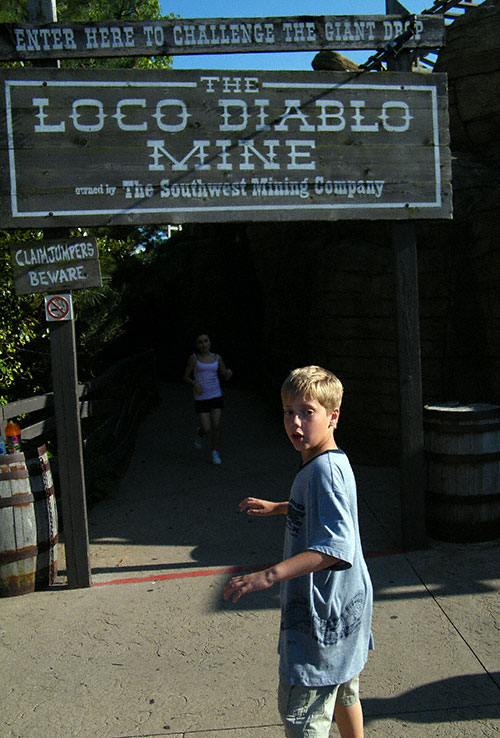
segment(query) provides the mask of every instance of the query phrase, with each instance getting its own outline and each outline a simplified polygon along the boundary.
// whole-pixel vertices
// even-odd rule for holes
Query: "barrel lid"
[[[424,405],[424,412],[427,417],[440,417],[459,418],[460,414],[469,416],[474,415],[482,418],[499,417],[500,413],[500,405],[489,403],[477,403],[463,404],[453,401],[434,404],[428,404]]]

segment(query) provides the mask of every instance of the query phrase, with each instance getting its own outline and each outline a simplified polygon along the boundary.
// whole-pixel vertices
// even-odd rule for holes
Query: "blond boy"
[[[336,376],[321,367],[311,366],[292,371],[282,386],[285,430],[294,448],[301,453],[302,466],[294,481],[288,502],[274,502],[248,497],[240,503],[240,509],[254,516],[287,514],[283,561],[265,570],[232,578],[226,585],[224,595],[236,602],[243,594],[266,589],[281,582],[281,623],[279,643],[280,656],[278,705],[287,738],[327,738],[334,715],[342,738],[363,738],[363,719],[358,689],[358,678],[371,647],[372,586],[361,548],[357,512],[356,485],[348,458],[337,446],[334,436],[344,388]]]

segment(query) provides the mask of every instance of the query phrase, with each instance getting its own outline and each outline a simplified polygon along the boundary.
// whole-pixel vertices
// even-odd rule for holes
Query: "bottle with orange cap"
[[[7,453],[18,453],[21,449],[21,429],[19,425],[14,421],[12,420],[7,423],[5,430]]]

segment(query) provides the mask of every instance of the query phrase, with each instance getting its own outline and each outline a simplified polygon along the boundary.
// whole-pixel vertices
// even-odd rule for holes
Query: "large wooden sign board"
[[[0,185],[0,225],[4,227],[47,227],[135,223],[232,221],[451,218],[451,173],[448,131],[446,75],[401,73],[261,72],[16,69],[2,71],[0,164],[6,175]]]
[[[293,51],[317,51],[324,48],[347,49],[373,49],[391,42],[404,32],[411,21],[399,15],[350,16],[299,16],[295,17],[174,19],[147,21],[117,21],[78,23],[69,22],[30,24],[0,24],[0,60],[35,60],[65,58],[225,53]],[[407,48],[428,48],[444,45],[444,25],[442,16],[422,15],[412,16],[416,31],[407,44]]]

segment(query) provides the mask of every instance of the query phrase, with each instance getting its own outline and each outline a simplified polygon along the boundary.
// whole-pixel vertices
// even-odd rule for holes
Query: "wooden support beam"
[[[91,587],[91,579],[83,454],[79,409],[76,349],[74,319],[50,325],[51,356],[59,467],[59,481],[63,518],[67,582],[70,588]],[[56,0],[28,0],[29,18],[31,22],[57,22]],[[51,233],[56,238],[69,236],[68,229],[55,229],[51,231],[45,230],[45,235],[49,237]],[[58,66],[58,60],[50,60],[48,64]]]
[[[426,542],[425,525],[425,470],[423,436],[423,413],[420,344],[417,250],[415,224],[408,222],[392,222],[392,242],[395,266],[400,396],[400,489],[402,543],[405,550],[413,550],[422,547]],[[410,52],[402,51],[396,58],[388,61],[388,69],[392,71],[410,71],[412,61]],[[386,9],[388,13],[404,10],[397,0],[386,0]]]
[[[89,587],[91,583],[85,485],[78,394],[74,321],[70,320],[50,324],[50,334],[54,399],[58,446],[59,470],[59,480],[63,518],[67,580],[70,588]]]
[[[404,550],[413,550],[422,547],[426,542],[425,527],[425,475],[423,433],[423,404],[422,399],[417,256],[415,226],[410,222],[397,222],[392,224],[392,240],[396,278],[396,298],[399,364],[400,400],[400,494],[402,542]]]

